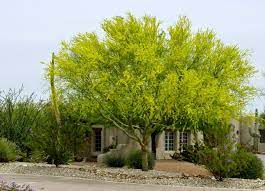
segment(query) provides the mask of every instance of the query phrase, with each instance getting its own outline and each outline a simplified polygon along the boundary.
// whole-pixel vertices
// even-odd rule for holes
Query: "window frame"
[[[95,128],[94,131],[94,151],[97,152],[101,152],[102,145],[101,141],[102,143],[102,137],[101,133],[102,129],[98,128]]]
[[[102,153],[104,145],[104,134],[103,136],[104,130],[104,126],[102,125],[92,125],[91,143],[91,155],[93,156],[97,156]]]
[[[190,145],[189,144],[189,131],[180,131],[179,134],[179,145],[180,151],[183,151],[183,147],[186,146]],[[184,138],[186,139],[183,139]]]
[[[174,142],[175,138],[174,133],[172,130],[165,130],[165,139],[164,141],[165,151],[174,151]]]

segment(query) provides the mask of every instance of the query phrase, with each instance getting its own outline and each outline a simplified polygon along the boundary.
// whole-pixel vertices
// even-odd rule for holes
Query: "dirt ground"
[[[175,172],[180,173],[184,173],[185,175],[196,176],[211,176],[211,173],[206,169],[202,166],[196,165],[192,163],[182,161],[170,160],[158,160],[157,159],[156,164],[154,169],[160,171]]]
[[[156,164],[154,168],[154,170],[170,172],[178,173],[187,175],[192,176],[198,176],[207,177],[212,176],[210,172],[202,166],[187,162],[183,161],[169,160],[156,160]],[[88,164],[88,163],[79,162],[75,162],[71,165],[82,166]],[[97,165],[97,163],[95,162],[89,162],[89,164],[93,164]]]

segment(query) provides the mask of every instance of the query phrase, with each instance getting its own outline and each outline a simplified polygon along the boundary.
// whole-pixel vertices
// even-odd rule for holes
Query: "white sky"
[[[43,69],[40,62],[49,60],[51,52],[58,50],[60,41],[69,39],[78,32],[94,31],[99,32],[101,23],[103,19],[118,15],[123,15],[127,12],[131,12],[137,16],[141,16],[145,14],[156,16],[163,21],[163,26],[167,26],[176,22],[179,15],[183,15],[187,16],[191,19],[194,30],[207,27],[213,29],[224,42],[236,44],[243,49],[250,49],[252,53],[251,63],[260,71],[252,82],[256,87],[265,88],[265,80],[261,76],[261,72],[265,70],[265,0],[259,0],[170,0],[94,0],[0,0],[0,90],[6,90],[10,88],[18,88],[23,84],[27,93],[34,92],[41,96],[47,87],[43,78]],[[256,107],[263,109],[265,102],[257,98],[248,108],[253,110]]]

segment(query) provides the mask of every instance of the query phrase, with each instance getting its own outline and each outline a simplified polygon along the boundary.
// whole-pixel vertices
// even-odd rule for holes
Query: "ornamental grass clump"
[[[122,153],[116,152],[111,153],[107,154],[104,158],[104,161],[103,162],[109,167],[121,167],[125,166],[126,162],[126,160]]]
[[[0,138],[0,162],[4,162],[15,161],[18,155],[18,153],[17,146],[13,143],[4,138]]]
[[[131,168],[138,169],[142,169],[142,151],[140,150],[131,150],[128,154],[126,161],[128,167]],[[155,164],[155,159],[153,154],[152,153],[148,153],[148,169],[151,170],[154,168]]]

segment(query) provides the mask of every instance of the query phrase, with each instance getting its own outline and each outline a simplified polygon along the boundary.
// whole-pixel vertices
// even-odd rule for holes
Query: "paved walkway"
[[[263,154],[257,154],[257,156],[262,160],[264,167],[265,165],[265,155]]]
[[[182,187],[178,186],[174,187],[172,186],[150,185],[128,184],[108,182],[98,181],[83,179],[79,179],[64,177],[39,176],[26,175],[7,174],[0,174],[0,178],[8,182],[12,182],[13,181],[20,184],[29,184],[33,188],[37,190],[48,191],[195,191],[193,190],[200,191],[240,191],[240,189],[208,188],[188,187]],[[248,191],[250,190],[245,190],[241,189],[243,191]]]

